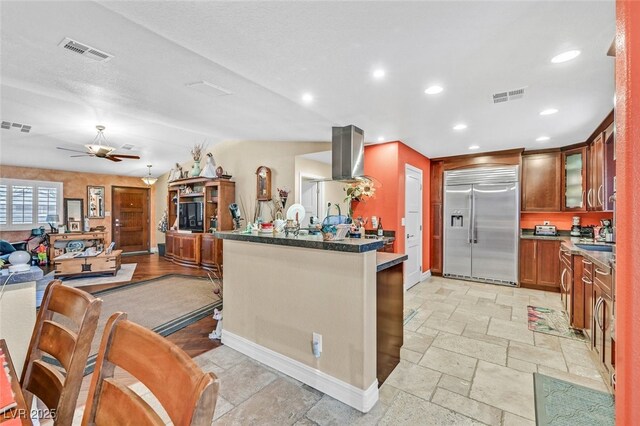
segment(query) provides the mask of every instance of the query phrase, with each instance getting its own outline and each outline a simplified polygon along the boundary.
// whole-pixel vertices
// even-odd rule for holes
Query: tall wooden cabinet
[[[178,229],[169,230],[166,234],[166,257],[177,263],[187,266],[200,267],[221,270],[223,259],[222,241],[215,237],[210,231],[213,226],[218,230],[224,231],[233,229],[233,222],[228,206],[235,201],[235,182],[228,180],[195,177],[170,182],[168,201],[169,224],[172,228],[176,223]],[[179,207],[181,203],[191,203],[194,202],[201,202],[203,206],[202,227],[195,232],[180,232]]]
[[[430,204],[432,238],[431,236],[431,272],[436,275],[441,275],[443,272],[443,243],[442,239],[443,227],[442,219],[443,211],[443,183],[444,163],[441,161],[435,161],[431,163],[431,206]]]
[[[583,146],[578,148],[568,150],[562,152],[562,199],[562,211],[586,211],[589,197],[588,191],[587,170],[587,147]]]

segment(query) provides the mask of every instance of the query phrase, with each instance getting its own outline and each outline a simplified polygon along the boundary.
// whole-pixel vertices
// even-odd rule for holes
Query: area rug
[[[587,338],[583,331],[578,329],[574,329],[570,327],[568,319],[564,312],[542,307],[528,306],[528,326],[529,330],[571,339],[585,341]]]
[[[405,309],[403,313],[403,319],[404,317],[403,324],[404,325],[405,325],[417,314],[417,310],[413,309]]]
[[[95,275],[84,277],[63,277],[59,279],[66,285],[73,287],[81,287],[89,285],[99,285],[117,283],[131,281],[137,265],[137,263],[133,263],[129,264],[122,264],[120,269],[115,276],[111,275]],[[50,281],[55,279],[54,277],[55,271],[52,271],[43,277],[43,281],[46,281],[45,288]]]
[[[537,426],[565,426],[586,425],[611,426],[615,425],[614,399],[610,394],[567,382],[534,372],[534,383],[536,422]]]
[[[93,295],[103,300],[101,312],[95,336],[92,342],[90,354],[85,371],[85,375],[93,371],[105,325],[109,317],[115,312],[121,311],[128,313],[128,319],[154,331],[163,336],[169,335],[205,317],[213,314],[213,309],[222,307],[222,299],[213,293],[213,285],[209,279],[187,275],[171,274],[159,278],[143,281],[93,293]],[[69,320],[56,314],[53,320],[68,324]]]

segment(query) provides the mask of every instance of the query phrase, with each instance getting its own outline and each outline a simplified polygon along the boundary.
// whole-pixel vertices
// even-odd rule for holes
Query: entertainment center
[[[221,271],[223,262],[222,241],[214,236],[211,230],[226,231],[233,229],[233,222],[228,206],[235,201],[235,182],[225,179],[196,177],[176,180],[169,182],[168,201],[168,222],[171,229],[166,234],[166,248],[165,257],[181,265]]]

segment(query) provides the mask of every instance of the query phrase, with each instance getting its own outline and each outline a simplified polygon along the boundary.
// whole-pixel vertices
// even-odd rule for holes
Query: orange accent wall
[[[421,154],[398,141],[381,144],[366,146],[365,151],[364,171],[367,176],[374,177],[380,186],[377,187],[374,197],[358,203],[354,207],[354,216],[361,216],[370,218],[374,215],[382,219],[383,229],[396,231],[396,240],[394,248],[395,253],[405,253],[404,229],[402,222],[405,206],[405,188],[404,184],[405,172],[405,165],[408,164],[422,170],[423,178],[423,201],[422,268],[423,272],[431,268],[429,239],[430,231],[429,211],[430,195],[430,160]]]
[[[87,209],[87,185],[105,186],[105,201],[106,211],[111,211],[111,186],[138,187],[146,187],[140,178],[136,177],[100,174],[85,173],[46,169],[42,169],[1,165],[0,170],[0,177],[5,178],[63,182],[63,198],[83,198],[85,216]],[[11,241],[20,241],[30,236],[30,230],[24,231],[0,231],[0,239]],[[111,242],[111,216],[103,219],[90,219],[90,227],[105,225],[107,232],[107,241]],[[155,210],[154,199],[155,187],[152,185],[150,193],[150,218],[155,218]],[[150,247],[156,247],[155,222],[150,220]]]
[[[553,212],[551,213],[521,213],[520,223],[520,227],[524,229],[533,229],[537,225],[542,225],[544,221],[550,221],[551,225],[555,225],[558,230],[570,230],[572,225],[572,220],[574,216],[579,216],[581,219],[581,226],[592,225],[600,226],[600,219],[611,219],[614,215],[610,212],[591,212],[587,213],[565,212]]]
[[[617,194],[616,217],[617,221],[616,322],[616,424],[624,426],[637,425],[640,409],[640,246],[637,242],[640,232],[640,141],[640,2],[617,0],[616,5],[616,103],[615,114],[616,120]]]

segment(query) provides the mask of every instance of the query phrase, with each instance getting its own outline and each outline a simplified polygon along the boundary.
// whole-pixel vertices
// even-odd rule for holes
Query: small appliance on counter
[[[607,242],[613,242],[613,234],[612,221],[609,219],[602,219],[601,222],[601,226],[599,231],[599,235],[601,240]]]
[[[537,236],[557,236],[558,234],[557,229],[555,225],[536,225],[534,229],[534,235]]]
[[[580,217],[578,216],[574,216],[573,219],[573,223],[571,228],[570,235],[573,237],[580,237],[581,235]]]
[[[594,227],[591,225],[587,225],[589,226],[584,226],[580,228],[580,238],[593,240],[594,238]]]

